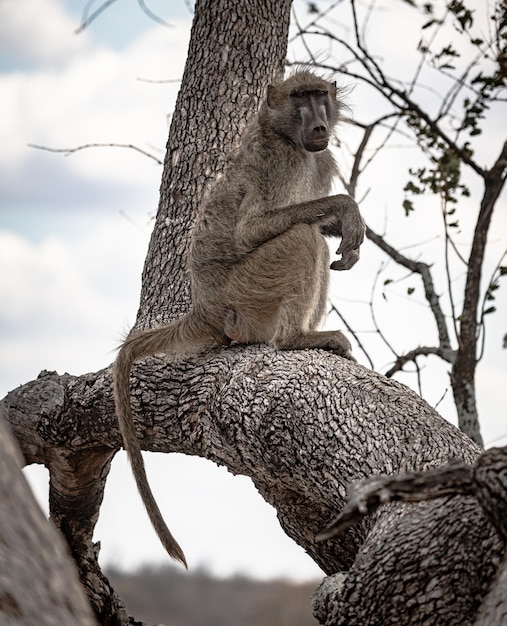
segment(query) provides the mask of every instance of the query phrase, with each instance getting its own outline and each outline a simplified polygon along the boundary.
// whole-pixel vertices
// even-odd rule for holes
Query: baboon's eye
[[[327,91],[321,90],[317,90],[314,92],[317,97],[322,97],[327,95],[328,93]]]
[[[291,93],[292,96],[296,98],[301,98],[305,96],[306,92],[303,90],[299,90]]]

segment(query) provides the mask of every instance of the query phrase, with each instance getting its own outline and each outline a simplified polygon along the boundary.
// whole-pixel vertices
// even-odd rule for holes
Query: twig
[[[95,11],[90,14],[88,14],[90,7],[94,4],[96,0],[89,0],[86,4],[83,10],[81,25],[74,31],[76,35],[81,33],[110,6],[117,0],[105,0]],[[173,25],[166,22],[161,18],[149,9],[144,0],[137,0],[139,6],[144,13],[152,20],[166,27],[172,27]]]
[[[331,304],[331,312],[335,312],[343,323],[347,329],[349,333],[353,336],[358,345],[358,346],[363,353],[367,359],[369,363],[372,370],[374,369],[374,364],[367,351],[363,344],[359,338],[357,332],[353,330],[353,329],[341,313],[334,304]]]
[[[384,335],[379,326],[376,319],[374,307],[373,305],[374,301],[374,295],[376,288],[380,275],[384,268],[383,264],[381,264],[378,270],[374,279],[371,291],[371,295],[369,305],[370,309],[370,313],[374,327],[376,332],[388,348],[393,354],[397,359],[398,354]]]

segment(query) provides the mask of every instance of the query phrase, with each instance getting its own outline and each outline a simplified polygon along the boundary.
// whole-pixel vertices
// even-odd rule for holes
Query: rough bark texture
[[[480,609],[476,626],[502,626],[507,623],[507,446],[500,448],[494,448],[487,451],[481,456],[476,465],[474,473],[477,485],[477,497],[487,516],[494,526],[503,541],[504,556],[495,580]]]
[[[500,626],[507,619],[507,603],[506,598],[507,586],[505,553],[507,534],[507,446],[503,448],[492,448],[481,455],[475,465],[455,461],[447,466],[424,472],[415,472],[393,476],[373,476],[366,481],[355,486],[348,503],[337,517],[319,536],[320,540],[337,536],[349,528],[363,516],[376,511],[379,506],[388,502],[426,502],[432,500],[458,496],[470,496],[481,505],[486,518],[492,524],[503,544],[504,559],[498,568],[497,575],[486,598],[482,603],[474,625]],[[438,608],[425,617],[415,601],[408,602],[403,617],[404,623],[440,623],[446,613],[452,615],[455,609],[449,605],[449,595],[443,596],[440,590],[433,591],[434,581],[427,561],[424,568],[430,577],[427,586],[432,589],[430,594]],[[314,597],[315,612],[325,622],[328,615],[326,608],[332,591],[344,596],[344,577],[337,578],[333,576],[328,578],[317,591]],[[457,585],[462,586],[464,569],[472,568],[474,560],[479,567],[482,561],[474,555],[473,538],[463,534],[461,545],[462,554],[452,554],[452,559],[457,559],[454,565]],[[338,606],[337,620],[330,616],[331,623],[347,623],[347,607],[342,612]],[[412,576],[410,572],[416,564],[412,563],[408,568],[402,568],[405,574],[403,582],[410,589]],[[384,623],[387,617],[376,612],[375,618],[367,623]],[[446,542],[446,531],[434,539],[440,544]],[[401,591],[401,607],[409,595],[403,587]],[[425,534],[419,549],[423,549],[427,538]],[[420,535],[421,527],[414,530],[414,536]],[[487,575],[497,570],[496,563]],[[414,620],[410,614],[415,607]],[[382,576],[386,574],[384,566]],[[357,585],[352,588],[357,592]]]
[[[277,509],[282,528],[302,546],[328,574],[349,569],[341,594],[331,593],[327,599],[328,612],[324,624],[401,624],[438,624],[473,624],[478,608],[491,583],[502,554],[502,545],[476,500],[469,498],[440,499],[427,504],[386,506],[336,540],[317,543],[314,536],[345,504],[348,484],[374,474],[427,469],[447,463],[451,457],[474,463],[480,449],[435,413],[418,396],[400,384],[321,351],[278,352],[262,346],[246,348],[229,348],[205,359],[172,365],[154,358],[136,367],[133,403],[143,449],[197,454],[225,465],[233,472],[251,476],[262,495]],[[24,454],[32,460],[102,458],[105,467],[109,462],[108,445],[120,445],[106,371],[77,378],[47,375],[10,393],[4,403],[11,420],[22,407],[23,420],[13,419]],[[100,483],[98,464],[90,464],[86,475],[83,464],[81,477],[76,471],[68,476],[69,483],[80,481],[95,506],[94,481]],[[89,534],[88,523],[83,530],[83,515],[69,504],[64,516],[71,539]],[[52,413],[41,411],[40,398],[47,387],[60,401],[54,404]],[[72,426],[63,438],[54,437],[63,422]],[[51,472],[61,474],[62,465],[49,464]],[[104,390],[99,394],[90,391],[98,386]]]
[[[132,403],[142,449],[200,455],[228,467],[233,472],[251,476],[263,497],[276,508],[282,526],[328,574],[348,570],[341,595],[331,584],[319,613],[322,623],[356,625],[444,624],[448,626],[472,624],[503,555],[503,545],[475,499],[465,497],[383,507],[338,538],[318,543],[314,535],[345,506],[348,483],[373,475],[422,470],[446,464],[451,457],[474,463],[481,449],[404,386],[339,357],[317,350],[279,352],[265,346],[231,347],[175,364],[154,357],[134,366],[132,378]],[[197,3],[188,63],[172,126],[162,183],[160,207],[144,272],[138,326],[154,325],[184,311],[189,302],[189,289],[183,275],[188,230],[207,184],[221,168],[226,154],[268,82],[282,64],[286,44],[290,1],[250,3],[246,12],[243,2],[203,0]],[[38,379],[10,392],[2,404],[27,462],[45,463],[51,473],[50,500],[52,517],[65,534],[100,625],[126,625],[124,608],[98,567],[92,535],[112,457],[121,445],[113,404],[109,369],[79,377],[43,372]]]
[[[75,567],[69,557],[65,543],[53,525],[46,521],[21,472],[22,456],[0,412],[0,625],[5,626],[59,626],[66,624],[77,626],[93,626],[97,624],[79,581]]]

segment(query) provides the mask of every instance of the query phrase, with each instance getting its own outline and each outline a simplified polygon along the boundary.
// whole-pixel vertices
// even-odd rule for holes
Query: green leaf
[[[403,202],[403,208],[405,212],[405,216],[407,217],[413,211],[414,211],[413,203],[410,200],[406,199]]]
[[[392,283],[394,281],[391,279],[386,279],[383,284],[385,286],[386,286]]]
[[[422,193],[422,189],[416,185],[411,181],[408,181],[405,186],[403,190],[406,191],[410,192],[414,194],[420,194]]]
[[[409,296],[413,294],[415,290],[415,288],[411,287],[410,286],[407,290],[407,293]]]
[[[424,24],[421,28],[423,30],[428,28],[438,22],[439,21],[433,18]]]
[[[496,307],[495,306],[491,306],[483,311],[483,315],[486,315],[492,313],[496,311]]]
[[[500,269],[500,276],[502,276],[507,275],[507,266],[500,266],[499,271]]]

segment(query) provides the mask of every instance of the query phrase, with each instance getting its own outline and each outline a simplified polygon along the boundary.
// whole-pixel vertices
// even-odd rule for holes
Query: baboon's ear
[[[274,101],[275,87],[272,85],[268,85],[267,90],[267,92],[266,101],[269,108],[273,108],[274,104],[273,99]]]

